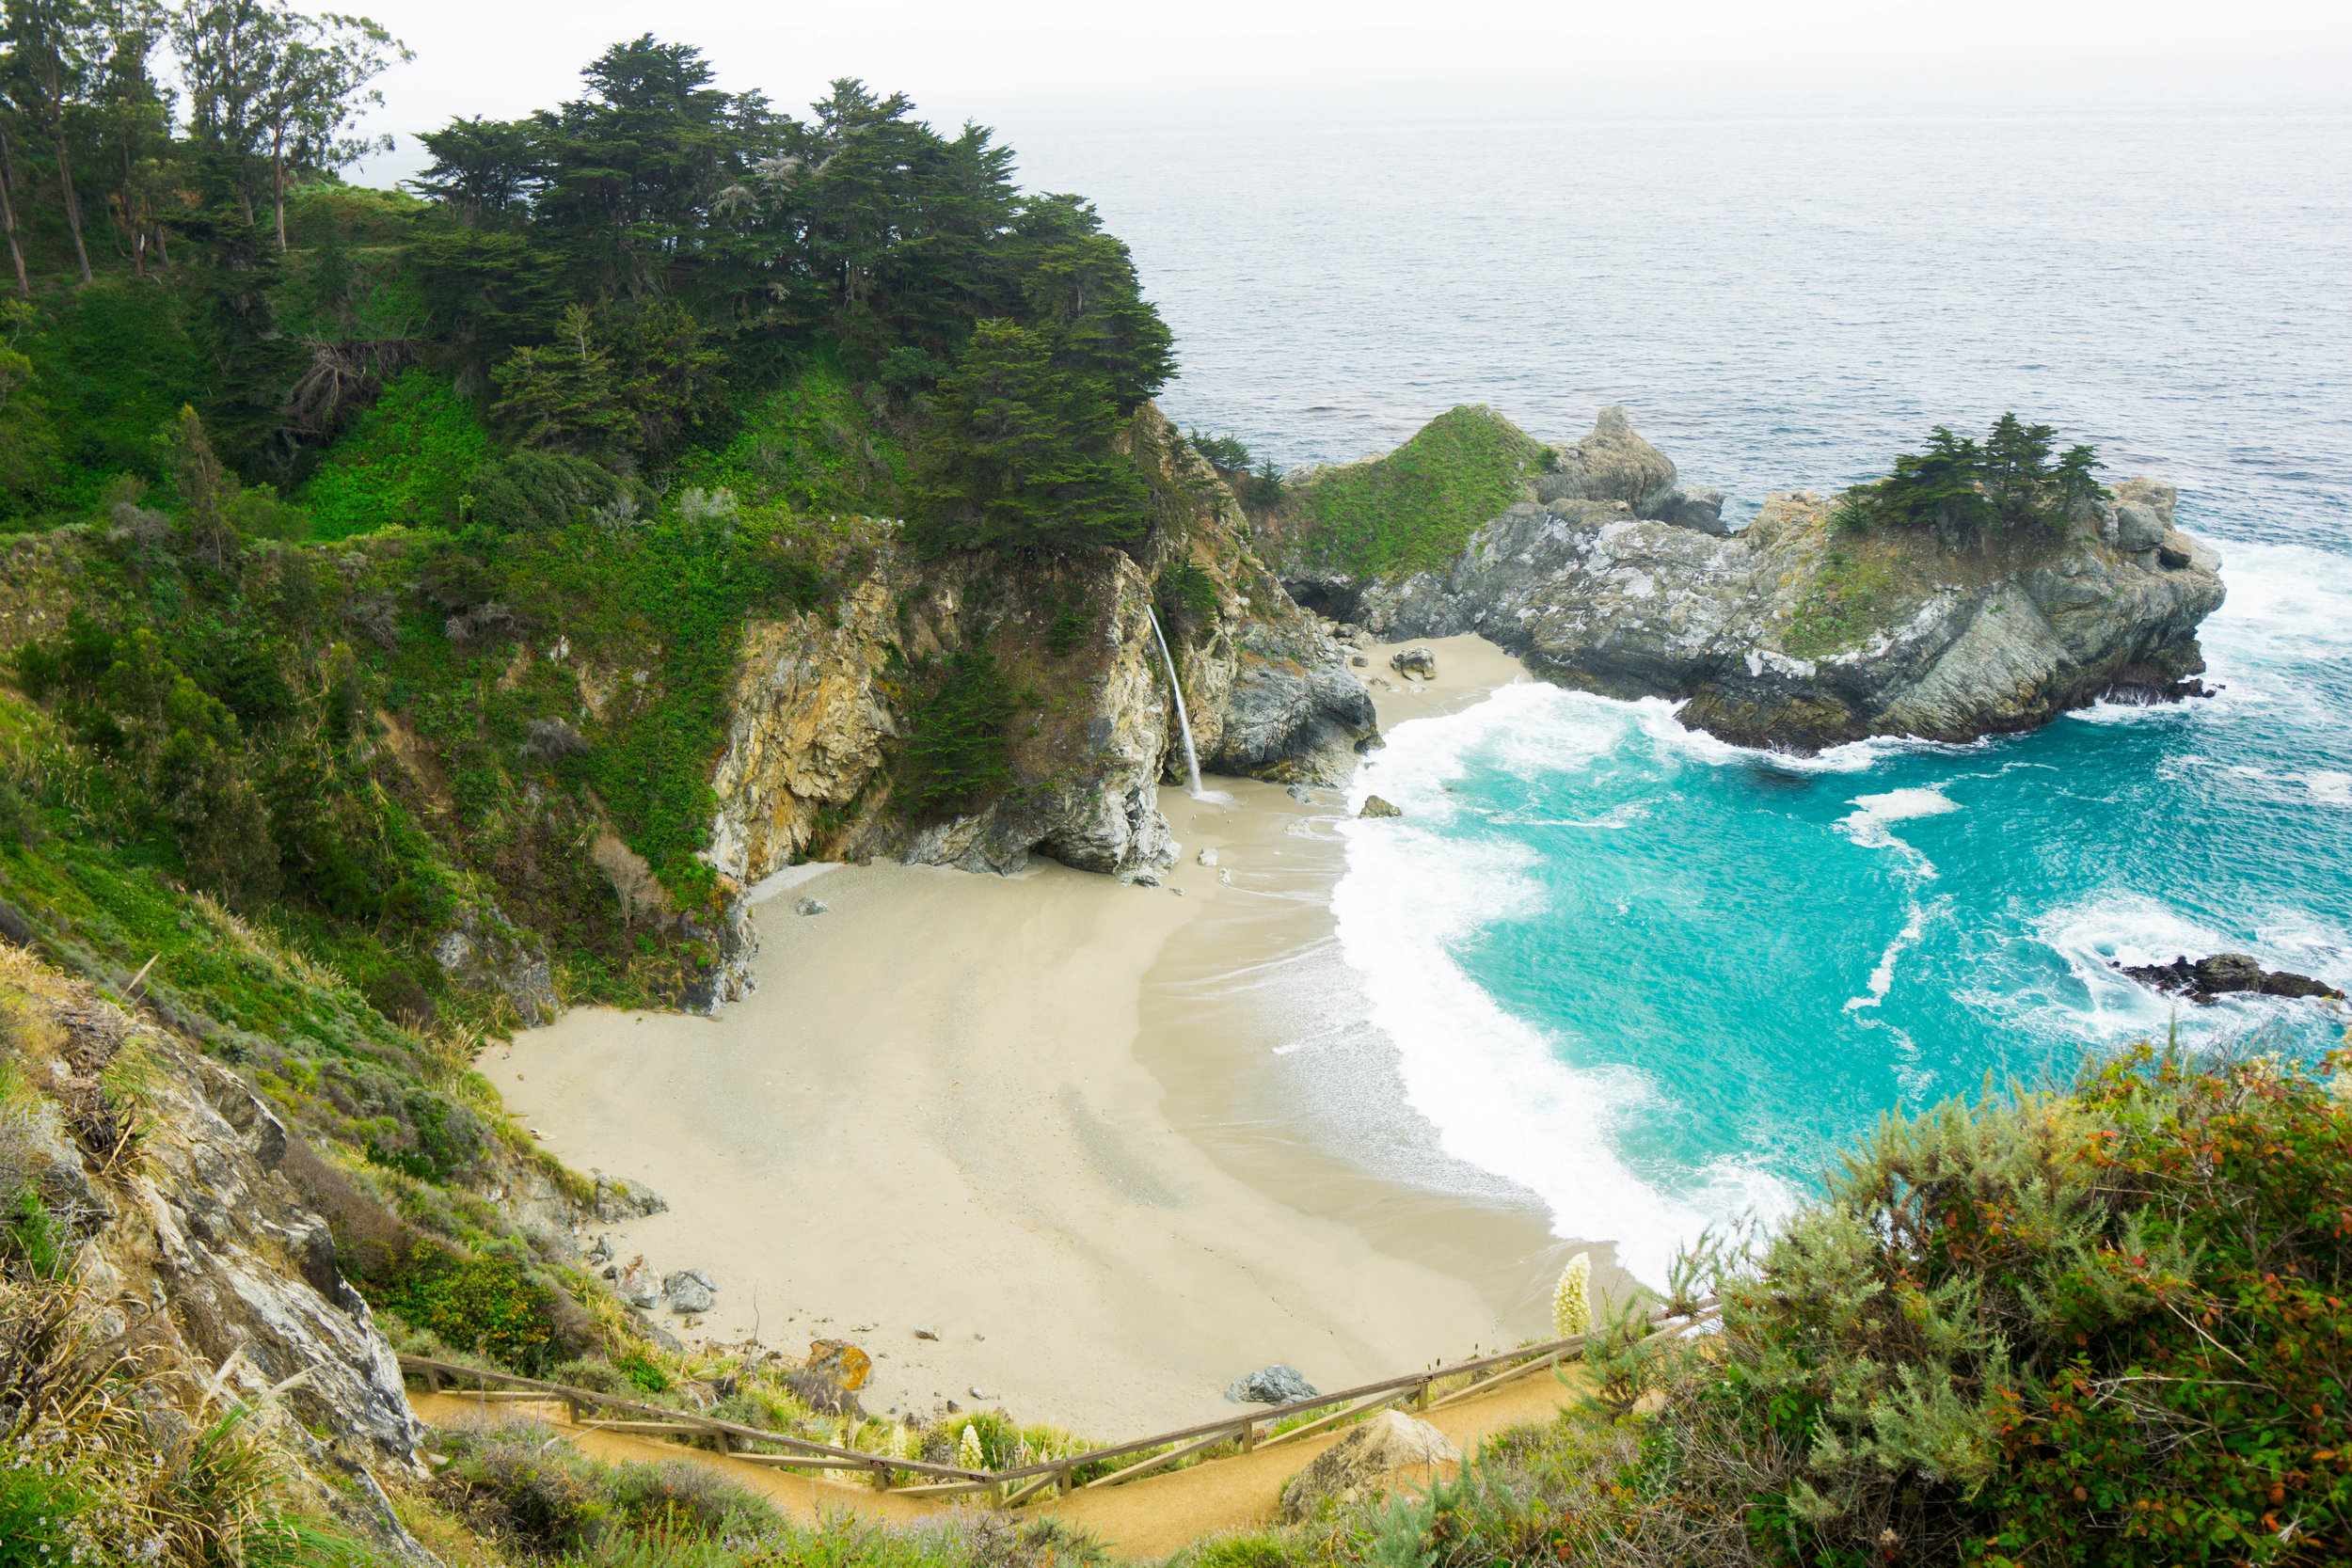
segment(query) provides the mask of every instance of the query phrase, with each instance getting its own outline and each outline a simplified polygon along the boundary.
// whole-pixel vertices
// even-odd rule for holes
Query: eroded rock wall
[[[725,749],[713,777],[720,808],[709,860],[739,888],[803,858],[883,856],[975,871],[1014,872],[1034,854],[1117,876],[1171,864],[1177,849],[1159,807],[1158,789],[1186,776],[1168,662],[1176,664],[1204,770],[1336,784],[1377,732],[1368,693],[1319,621],[1295,605],[1251,551],[1246,520],[1229,490],[1149,404],[1127,437],[1154,474],[1159,515],[1150,538],[1131,549],[1019,566],[976,557],[921,562],[900,545],[894,524],[868,524],[871,568],[833,610],[752,626],[739,669]],[[970,812],[928,820],[893,805],[894,771],[934,660],[985,647],[1021,705],[1008,732],[1010,784]],[[1209,585],[1215,607],[1161,605],[1163,581],[1188,567]],[[1154,609],[1164,610],[1168,657],[1153,632]],[[741,983],[739,962],[716,990]]]
[[[0,1111],[0,1191],[32,1194],[80,1247],[70,1277],[94,1356],[116,1357],[136,1376],[144,1429],[159,1448],[191,1440],[236,1401],[251,1411],[250,1424],[289,1456],[294,1489],[371,1539],[389,1561],[432,1562],[402,1528],[367,1473],[426,1475],[397,1361],[365,1302],[339,1270],[336,1237],[287,1174],[295,1147],[286,1126],[233,1072],[190,1053],[177,1038],[44,966],[25,949],[0,944],[0,996],[7,999],[9,1061],[25,1084]]]

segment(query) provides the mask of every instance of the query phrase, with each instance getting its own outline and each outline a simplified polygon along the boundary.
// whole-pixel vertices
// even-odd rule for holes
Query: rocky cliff
[[[2223,600],[2218,556],[2172,526],[2173,490],[2135,479],[2077,512],[2065,530],[1954,548],[1931,533],[1877,530],[1856,536],[1832,527],[1832,501],[1806,491],[1773,492],[1747,529],[1721,533],[1719,495],[1677,487],[1674,467],[1614,409],[1518,502],[1477,531],[1451,567],[1354,588],[1354,610],[1366,627],[1389,639],[1479,632],[1519,656],[1542,677],[1614,696],[1684,699],[1682,721],[1740,744],[1813,749],[1881,734],[1955,741],[2029,727],[2110,692],[2140,701],[2178,694],[2203,666],[2196,628]]]
[[[713,777],[720,810],[708,859],[739,887],[802,858],[886,856],[989,873],[1018,870],[1033,853],[1115,876],[1171,864],[1177,850],[1157,803],[1160,785],[1184,778],[1181,729],[1153,620],[1156,606],[1181,681],[1203,769],[1285,780],[1337,782],[1377,732],[1368,694],[1317,619],[1296,607],[1251,551],[1246,521],[1229,491],[1148,404],[1128,437],[1156,477],[1157,524],[1143,546],[1017,567],[970,557],[926,562],[905,549],[892,523],[861,523],[870,566],[837,607],[753,626],[739,661],[724,752]],[[893,771],[927,666],[977,648],[987,651],[1017,705],[1009,752],[1009,781],[977,807],[936,820],[893,809]]]
[[[306,1513],[333,1516],[390,1561],[432,1563],[401,1525],[374,1477],[416,1479],[426,1474],[398,1365],[367,1304],[340,1271],[336,1238],[289,1173],[311,1156],[240,1078],[13,945],[0,943],[0,1194],[8,1213],[0,1236],[0,1396],[16,1438],[62,1458],[78,1445],[111,1444],[87,1462],[102,1470],[135,1449],[146,1465],[126,1483],[158,1488],[220,1472],[223,1454],[245,1443],[268,1451],[285,1500]],[[130,1547],[164,1541],[169,1527],[129,1505],[90,1527],[101,1534],[136,1527]],[[48,1397],[99,1368],[112,1380],[97,1406],[53,1407]],[[240,1407],[244,1419],[231,1430],[215,1424]],[[201,1512],[185,1486],[183,1511]]]

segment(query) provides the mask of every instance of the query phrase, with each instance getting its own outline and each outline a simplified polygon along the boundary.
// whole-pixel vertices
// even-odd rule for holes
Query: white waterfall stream
[[[1196,798],[1203,796],[1203,787],[1192,732],[1184,695],[1169,648],[1154,612],[1147,605],[1147,616],[1151,621],[1167,666],[1182,731],[1189,776],[1189,793]]]

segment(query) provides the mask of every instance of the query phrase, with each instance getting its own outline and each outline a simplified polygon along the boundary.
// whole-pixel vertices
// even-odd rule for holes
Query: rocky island
[[[1311,471],[1296,480],[1297,498],[1266,521],[1270,553],[1295,593],[1386,639],[1478,633],[1516,654],[1540,677],[1612,696],[1677,699],[1683,722],[1738,744],[1812,750],[1879,734],[1957,742],[2027,728],[2102,697],[2144,702],[2194,694],[2203,667],[2196,628],[2223,601],[2218,555],[2173,527],[2174,489],[2139,478],[2071,504],[2055,527],[1848,531],[1837,523],[1838,498],[1803,489],[1772,492],[1743,529],[1725,529],[1721,492],[1681,486],[1674,463],[1634,432],[1623,409],[1608,408],[1583,440],[1555,448],[1520,440],[1502,504],[1438,564],[1349,571],[1341,534],[1317,515],[1318,493],[1361,483],[1350,469]],[[1457,410],[1448,420],[1509,428],[1486,410]],[[1408,451],[1357,467],[1401,467]]]

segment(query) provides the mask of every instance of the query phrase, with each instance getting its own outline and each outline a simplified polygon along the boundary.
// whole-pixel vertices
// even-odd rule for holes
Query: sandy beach
[[[1391,1150],[1340,1148],[1262,1082],[1262,1069],[1314,1014],[1330,974],[1328,890],[1342,868],[1342,796],[1218,778],[1226,801],[1161,793],[1184,856],[1162,888],[1133,886],[1042,862],[1011,879],[897,864],[796,868],[760,889],[758,990],[716,1019],[581,1008],[482,1059],[514,1112],[568,1164],[647,1182],[671,1210],[609,1229],[617,1256],[714,1275],[719,1307],[696,1324],[657,1314],[681,1336],[802,1349],[815,1336],[853,1338],[877,1358],[865,1402],[876,1412],[985,1402],[1108,1439],[1216,1416],[1229,1383],[1272,1362],[1295,1366],[1324,1388],[1369,1380],[1545,1333],[1544,1298],[1565,1251],[1533,1199],[1466,1167],[1417,1182]],[[1439,681],[1410,685],[1368,653],[1384,727],[1470,704],[1521,672],[1476,638],[1438,641]],[[825,913],[795,913],[801,896],[823,900]],[[1410,1144],[1410,1116],[1383,1124]]]

